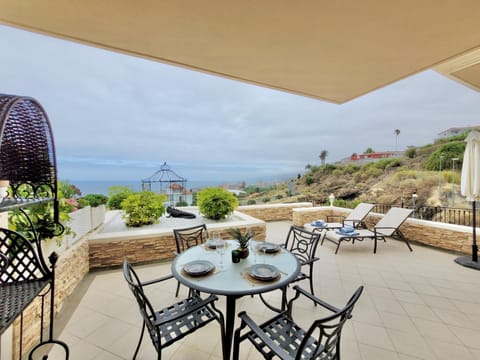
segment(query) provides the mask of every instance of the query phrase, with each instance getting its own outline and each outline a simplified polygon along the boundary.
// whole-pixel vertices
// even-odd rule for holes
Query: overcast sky
[[[192,181],[248,181],[283,179],[304,172],[305,164],[320,164],[319,153],[328,150],[327,162],[334,162],[371,147],[377,151],[395,150],[394,129],[400,129],[398,149],[431,143],[439,132],[451,127],[480,125],[480,94],[433,71],[426,71],[341,105],[334,104],[217,77],[23,31],[0,25],[0,93],[31,96],[41,103],[50,118],[55,138],[59,178],[65,180],[138,180],[150,176],[166,161],[176,172]]]

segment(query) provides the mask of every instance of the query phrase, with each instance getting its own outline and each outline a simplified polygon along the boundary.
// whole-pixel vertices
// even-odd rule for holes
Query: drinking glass
[[[253,256],[253,260],[254,264],[257,264],[257,254],[256,243],[252,238],[249,243],[250,247],[250,254],[254,255]]]
[[[219,268],[222,269],[223,267],[223,260],[225,252],[225,245],[224,241],[219,238],[217,238],[216,241],[216,251],[219,255]]]

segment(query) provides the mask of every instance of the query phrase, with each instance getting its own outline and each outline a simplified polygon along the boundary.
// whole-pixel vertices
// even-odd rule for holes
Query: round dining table
[[[226,304],[224,344],[223,359],[229,359],[231,352],[236,312],[236,300],[246,295],[260,294],[277,289],[283,289],[296,278],[300,271],[300,264],[295,255],[280,247],[274,252],[262,252],[264,242],[256,241],[255,246],[251,247],[250,254],[246,259],[242,259],[237,263],[232,262],[232,251],[239,247],[235,240],[224,240],[225,250],[223,255],[213,249],[206,243],[188,249],[177,256],[172,263],[172,273],[179,282],[191,289],[210,294],[226,296]],[[274,279],[252,276],[252,269],[265,269],[274,268],[278,274]],[[212,269],[207,268],[205,274],[191,275],[186,271],[192,265],[209,264]]]

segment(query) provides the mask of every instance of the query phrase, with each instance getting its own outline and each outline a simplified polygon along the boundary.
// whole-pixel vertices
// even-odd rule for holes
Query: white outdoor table
[[[274,265],[280,272],[280,277],[274,281],[251,281],[244,274],[249,266],[255,265],[255,256],[251,251],[248,259],[243,259],[238,263],[232,263],[231,250],[238,248],[235,240],[226,240],[227,245],[224,256],[223,268],[218,267],[220,256],[215,250],[209,249],[202,245],[193,247],[178,255],[172,263],[172,273],[179,282],[190,288],[206,293],[226,296],[225,336],[224,334],[225,348],[224,360],[230,358],[236,311],[236,300],[242,296],[262,293],[286,287],[291,281],[295,279],[300,271],[300,265],[296,257],[288,251],[282,248],[279,253],[267,254],[256,253],[256,264],[264,263]],[[195,260],[207,260],[213,263],[216,268],[212,274],[198,277],[190,276],[183,271],[183,266],[187,263]]]

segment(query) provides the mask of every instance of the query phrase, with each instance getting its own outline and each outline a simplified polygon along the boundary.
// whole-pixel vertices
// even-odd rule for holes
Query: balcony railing
[[[419,207],[415,207],[415,210],[411,217],[419,219],[445,223],[468,226],[472,226],[473,213],[472,209],[432,206],[421,206]],[[404,203],[400,203],[396,204],[376,204],[373,210],[373,212],[384,214],[392,207],[413,208],[412,206],[409,206]],[[324,206],[328,205],[327,203],[312,199],[305,198],[304,201],[311,201],[313,206]],[[476,211],[476,218],[480,220],[480,209]]]
[[[417,207],[411,217],[426,220],[454,224],[468,226],[472,226],[473,213],[472,209],[431,206],[423,206]],[[414,208],[403,204],[377,204],[373,210],[375,212],[384,214],[392,207],[399,207]],[[476,218],[480,220],[480,209],[476,213]]]

